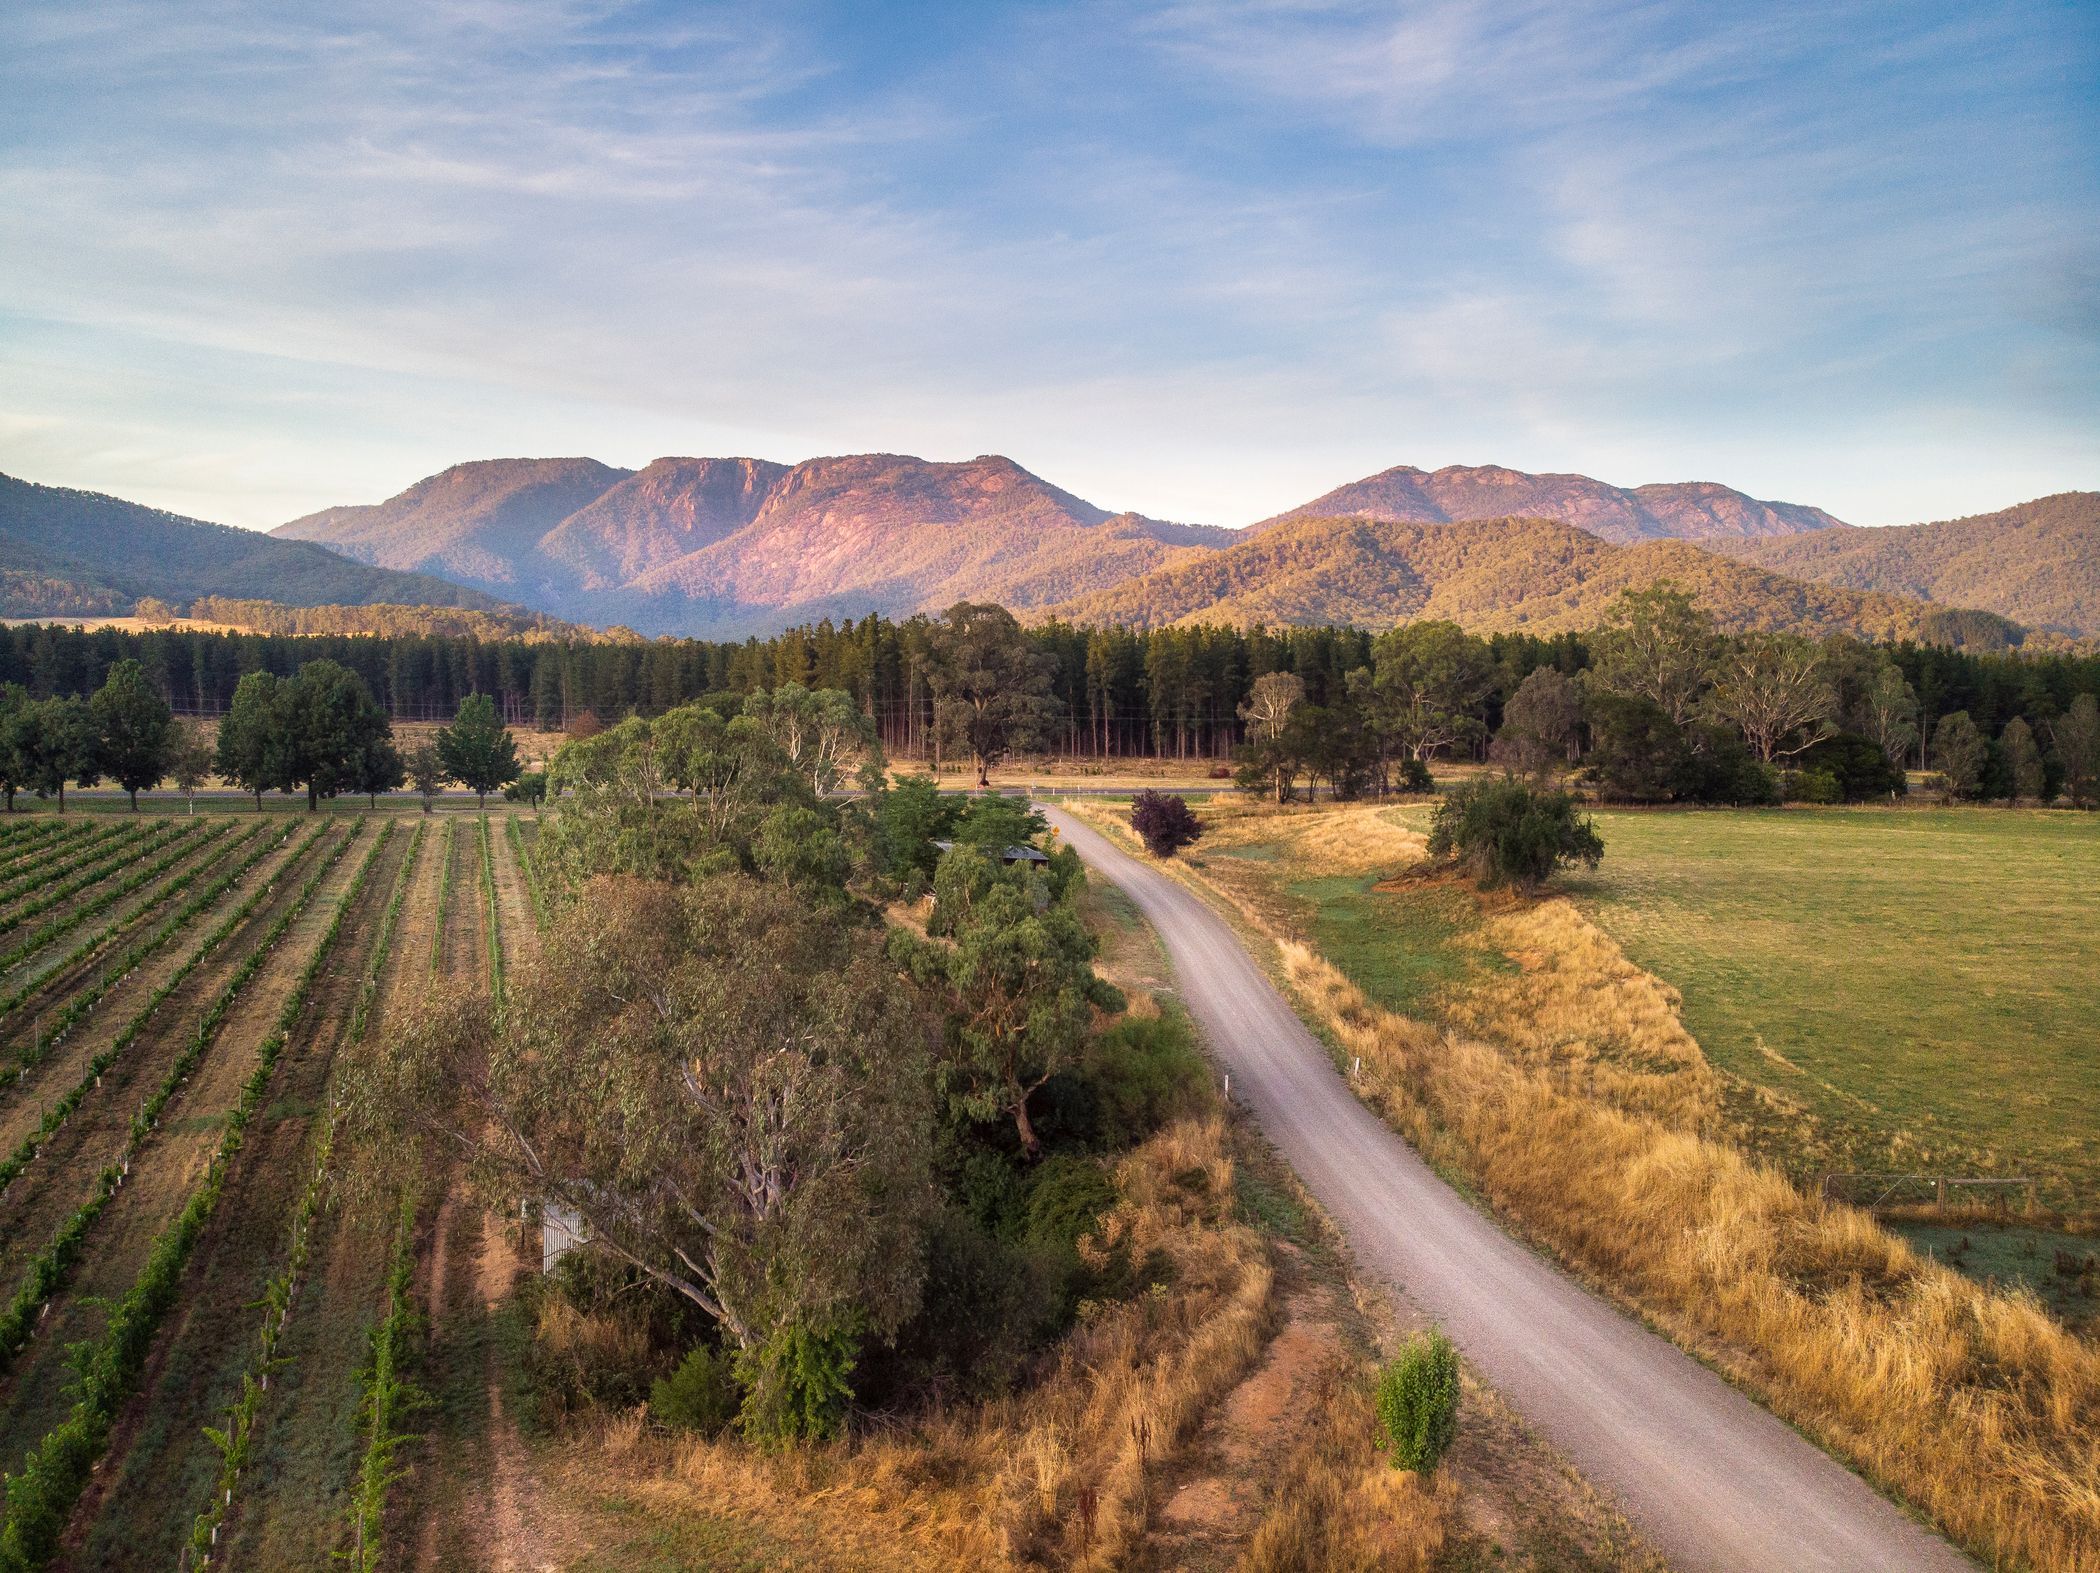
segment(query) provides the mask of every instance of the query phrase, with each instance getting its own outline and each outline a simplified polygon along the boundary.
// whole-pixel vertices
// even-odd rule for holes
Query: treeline
[[[141,598],[134,612],[143,622],[172,624],[180,618],[268,635],[416,637],[436,636],[481,642],[565,640],[580,641],[615,640],[638,642],[642,636],[620,628],[603,633],[538,613],[499,613],[461,608],[384,604],[297,606],[265,600],[208,596],[195,599],[184,612],[152,598]]]
[[[90,693],[118,661],[135,660],[179,713],[223,716],[243,675],[260,670],[288,678],[310,659],[327,658],[355,673],[394,720],[446,720],[469,694],[489,694],[506,723],[563,730],[587,715],[606,724],[630,714],[653,716],[695,699],[744,694],[792,683],[844,691],[874,721],[883,748],[894,757],[927,758],[938,745],[935,684],[941,619],[918,617],[900,622],[875,616],[733,643],[668,639],[644,642],[431,634],[216,634],[172,629],[138,632],[28,624],[0,631],[0,682],[16,682],[35,698]],[[1276,671],[1298,676],[1312,705],[1332,706],[1344,695],[1349,674],[1371,664],[1374,636],[1353,628],[1085,628],[1053,622],[1023,630],[1028,647],[1048,662],[1049,717],[1040,744],[1067,754],[1227,759],[1249,733],[1241,711],[1259,678]],[[2100,694],[2100,654],[2067,651],[1990,653],[1909,642],[1880,646],[1833,638],[1820,646],[1838,666],[1858,666],[1866,650],[1893,662],[1917,697],[1919,730],[1928,738],[1944,716],[1963,711],[1988,739],[2018,716],[2035,728],[2053,723],[2080,693]],[[1478,640],[1496,671],[1480,717],[1492,735],[1503,706],[1533,669],[1548,665],[1572,677],[1593,665],[1596,635],[1504,635]]]
[[[254,795],[259,811],[263,793],[304,791],[310,811],[324,798],[352,792],[373,798],[412,783],[428,803],[447,781],[456,781],[483,796],[519,781],[521,768],[512,739],[487,695],[469,695],[450,724],[403,756],[396,747],[391,722],[358,675],[333,661],[316,658],[285,679],[267,671],[250,673],[238,685],[212,745],[201,728],[181,722],[135,659],[116,662],[92,694],[34,697],[19,683],[0,684],[0,791],[10,814],[21,791],[56,800],[62,814],[68,785],[91,787],[106,779],[128,792],[135,813],[138,794],[169,780],[192,797],[213,775]]]
[[[1416,621],[1376,637],[1365,662],[1322,704],[1298,675],[1276,671],[1257,678],[1240,710],[1251,734],[1236,754],[1238,785],[1288,802],[1305,782],[1341,798],[1431,784],[1430,761],[1455,755],[1492,758],[1513,772],[1551,780],[1576,772],[1600,796],[1614,801],[1720,803],[1853,802],[1905,794],[1907,764],[1935,770],[1950,799],[2053,802],[2063,794],[2082,807],[2100,799],[2100,703],[2078,662],[2005,668],[1974,657],[1773,633],[1722,634],[1689,593],[1667,584],[1623,594],[1591,636],[1514,649],[1467,634],[1450,622]],[[1981,696],[1985,717],[1945,706],[1961,692]]]

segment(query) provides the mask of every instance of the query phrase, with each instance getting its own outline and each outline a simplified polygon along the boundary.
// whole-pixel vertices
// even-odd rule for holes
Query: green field
[[[1598,813],[1606,854],[1600,870],[1570,882],[1578,899],[1635,960],[1682,991],[1684,1019],[1716,1066],[1804,1103],[1823,1125],[1818,1151],[1789,1152],[1799,1132],[1768,1116],[1756,1144],[1774,1159],[1893,1160],[1901,1167],[1971,1167],[2037,1174],[2051,1200],[2087,1211],[2100,1204],[2100,831],[2093,815],[1999,810],[1868,810]]]

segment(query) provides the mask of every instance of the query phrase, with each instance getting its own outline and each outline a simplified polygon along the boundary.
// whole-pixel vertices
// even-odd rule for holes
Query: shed
[[[1011,866],[1018,864],[1046,864],[1049,860],[1048,855],[1033,846],[1008,845],[999,856],[1004,865]],[[932,843],[943,853],[953,850],[956,844],[951,840],[937,840]]]
[[[576,1211],[558,1202],[548,1201],[542,1204],[542,1273],[552,1272],[561,1259],[572,1250],[588,1242],[590,1238],[589,1226]]]

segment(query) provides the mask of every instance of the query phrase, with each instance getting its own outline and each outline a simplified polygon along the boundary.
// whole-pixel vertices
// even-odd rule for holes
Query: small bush
[[[1400,763],[1400,783],[1402,790],[1412,792],[1429,792],[1434,790],[1434,779],[1425,761],[1410,756]]]
[[[1395,1467],[1431,1473],[1455,1439],[1460,1392],[1459,1363],[1455,1347],[1438,1331],[1412,1337],[1399,1356],[1381,1370],[1374,1398],[1381,1442]]]
[[[1114,1205],[1118,1197],[1113,1180],[1098,1162],[1081,1157],[1062,1155],[1043,1159],[1030,1183],[1025,1208],[1024,1238],[1030,1243],[1072,1249],[1093,1227],[1100,1215]]]
[[[1184,797],[1146,790],[1138,793],[1133,800],[1130,823],[1150,853],[1157,857],[1166,858],[1199,840],[1203,830]]]
[[[1783,784],[1784,794],[1788,801],[1820,805],[1832,805],[1845,801],[1844,789],[1835,774],[1826,769],[1811,768],[1787,773]]]
[[[1604,849],[1589,820],[1577,814],[1574,799],[1564,792],[1537,791],[1511,778],[1462,785],[1439,805],[1433,818],[1428,850],[1432,856],[1454,859],[1487,888],[1514,883],[1526,889],[1534,888],[1564,862],[1579,862],[1595,867]]]
[[[745,1394],[737,1418],[747,1441],[762,1448],[781,1449],[803,1441],[827,1441],[841,1434],[854,1392],[849,1380],[858,1363],[859,1328],[851,1318],[832,1325],[813,1327],[797,1323],[777,1329],[764,1343],[736,1355],[734,1370]]]
[[[720,1433],[735,1419],[740,1402],[730,1358],[704,1345],[694,1347],[670,1376],[657,1379],[650,1389],[649,1410],[653,1419],[666,1426],[711,1437]]]
[[[1095,1093],[1094,1133],[1097,1144],[1112,1151],[1136,1145],[1172,1119],[1200,1107],[1208,1078],[1205,1065],[1195,1046],[1188,1020],[1178,1003],[1166,1002],[1159,1018],[1128,1018],[1098,1037],[1086,1050],[1085,1074]]]

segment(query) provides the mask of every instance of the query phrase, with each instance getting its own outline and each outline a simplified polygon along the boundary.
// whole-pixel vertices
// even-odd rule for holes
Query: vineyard
[[[478,1216],[435,1174],[413,1194],[349,1205],[336,1144],[338,1077],[396,1007],[441,976],[501,990],[504,965],[529,953],[537,932],[533,821],[501,815],[332,815],[309,821],[229,816],[26,818],[0,825],[0,1466],[8,1474],[0,1570],[442,1566],[465,1533],[412,1465],[456,1444],[514,1453],[485,1324],[519,1266],[516,1232]]]

